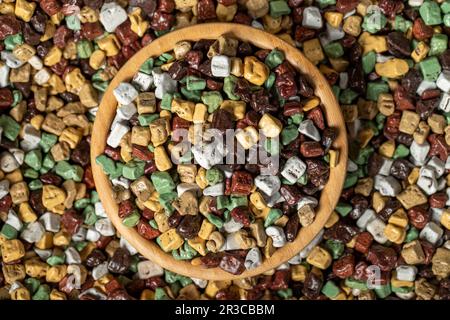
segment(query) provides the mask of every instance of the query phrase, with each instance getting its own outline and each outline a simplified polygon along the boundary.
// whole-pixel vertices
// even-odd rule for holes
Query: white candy
[[[252,20],[251,25],[253,27],[259,29],[264,30],[264,28],[263,24],[262,24],[256,20]]]
[[[10,183],[9,180],[5,179],[0,181],[0,199],[1,199],[6,196],[9,192]]]
[[[410,300],[416,297],[416,295],[414,291],[410,291],[412,292],[401,293],[399,292],[395,292],[396,296],[403,300]]]
[[[383,161],[378,173],[379,174],[385,176],[390,176],[390,171],[394,161],[393,159],[385,158],[383,158]]]
[[[313,208],[317,207],[318,203],[318,199],[315,198],[310,196],[305,196],[301,198],[297,204],[297,209],[300,209],[306,205],[308,205],[312,207]]]
[[[245,257],[245,261],[244,263],[245,269],[249,270],[252,269],[259,267],[261,265],[262,259],[261,250],[260,252],[258,248],[254,248],[250,249]]]
[[[6,151],[1,154],[0,155],[0,168],[3,172],[8,173],[9,173],[15,170],[20,166],[16,159],[15,158],[10,152]]]
[[[65,251],[65,260],[67,264],[81,264],[82,261],[79,252],[73,247],[68,247]]]
[[[315,246],[319,244],[322,239],[324,233],[324,229],[321,229],[321,230],[313,240],[299,253],[300,258],[304,259],[305,258],[306,258]]]
[[[76,242],[84,241],[86,238],[87,232],[87,228],[82,226],[78,231],[78,232],[73,235],[72,236],[72,240]]]
[[[408,4],[412,7],[417,7],[422,5],[424,1],[425,0],[408,0]]]
[[[349,77],[347,72],[341,72],[339,75],[339,87],[343,90],[347,89]]]
[[[340,26],[340,28],[335,28],[331,26],[331,25],[327,23],[326,26],[326,37],[328,41],[332,42],[344,38],[345,34],[345,33]]]
[[[355,163],[350,159],[348,159],[347,166],[347,172],[356,172],[358,169],[358,165]]]
[[[34,75],[34,80],[36,83],[37,84],[41,86],[45,84],[49,81],[51,75],[47,69],[44,68],[40,70]]]
[[[39,219],[39,220],[43,225],[46,231],[54,232],[58,232],[60,230],[60,226],[61,216],[57,214],[50,212],[45,212]]]
[[[128,19],[127,12],[119,5],[115,2],[108,2],[110,3],[105,3],[102,7],[100,12],[99,19],[106,31],[110,33],[114,32],[117,27]]]
[[[2,64],[4,65],[0,66],[0,88],[3,88],[9,85],[9,75],[10,69],[6,64]]]
[[[238,234],[235,232],[236,233],[231,233],[227,234],[223,248],[225,250],[236,250],[241,249],[241,244],[239,240],[238,239],[240,238]],[[221,247],[220,252],[222,249]]]
[[[436,83],[432,81],[424,80],[423,80],[418,87],[416,93],[419,95],[421,95],[424,91],[432,89],[436,89]]]
[[[436,179],[437,178],[421,175],[423,176],[420,176],[417,182],[417,186],[419,186],[427,195],[431,195],[437,192],[438,187],[438,183]]]
[[[427,241],[434,245],[439,241],[443,234],[443,230],[440,226],[433,222],[428,222],[425,226],[421,231],[419,235],[419,238]]]
[[[441,72],[436,82],[437,87],[442,91],[446,93],[448,93],[450,90],[450,74],[446,72]]]
[[[216,77],[228,77],[230,74],[230,59],[228,56],[222,55],[217,55],[212,57],[211,62],[211,71],[213,76]]]
[[[225,186],[223,182],[208,187],[203,190],[203,194],[206,196],[217,196],[224,195]]]
[[[262,194],[263,198],[264,198],[266,203],[268,207],[272,207],[276,204],[282,202],[286,201],[285,200],[278,191],[276,193],[269,197],[264,194]]]
[[[446,162],[445,163],[445,169],[448,170],[450,169],[450,154],[447,158]]]
[[[95,228],[101,235],[106,236],[111,236],[115,235],[115,229],[111,222],[108,218],[104,218],[96,221],[95,226]]]
[[[116,116],[120,119],[123,120],[129,120],[137,113],[137,109],[134,103],[131,103],[127,105],[121,105],[117,110]]]
[[[288,262],[286,262],[282,264],[277,267],[276,270],[287,270],[291,267],[290,266]]]
[[[391,176],[387,176],[377,175],[374,180],[374,188],[380,192],[382,196],[387,196],[394,197],[398,195],[401,191],[402,189],[400,184],[395,178]]]
[[[397,277],[398,280],[403,281],[414,281],[416,277],[416,275],[418,271],[416,267],[414,266],[406,265],[402,265],[396,268]]]
[[[43,236],[45,232],[45,230],[41,223],[37,222],[39,221],[35,221],[30,223],[26,226],[26,227],[22,232],[20,237],[26,241],[30,243],[35,243],[39,241]]]
[[[85,295],[92,296],[96,298],[96,300],[106,300],[107,298],[107,297],[103,292],[98,289],[94,287],[93,287],[84,291],[79,295],[79,299],[82,299]]]
[[[41,59],[38,56],[34,55],[28,61],[28,62],[33,68],[37,70],[41,70],[43,67],[43,63]]]
[[[6,51],[2,51],[1,54],[1,59],[5,61],[6,65],[11,68],[14,69],[18,68],[24,65],[27,62],[24,62],[18,59],[12,52]]]
[[[433,221],[437,223],[438,224],[440,224],[441,218],[444,211],[442,208],[431,208],[432,213],[431,217],[431,221]]]
[[[132,83],[141,91],[148,91],[153,83],[153,77],[150,75],[142,72],[138,72],[133,78]]]
[[[106,211],[103,206],[101,202],[96,202],[94,205],[95,212],[96,216],[101,217],[107,217]]]
[[[126,133],[130,131],[130,127],[125,124],[126,123],[119,122],[114,126],[113,126],[107,140],[107,144],[113,148],[114,148],[118,147],[122,138]]]
[[[199,196],[201,196],[202,192],[202,191],[199,186],[195,183],[181,183],[177,185],[177,193],[179,198],[184,192],[189,191],[193,191]]]
[[[426,140],[423,144],[419,144],[414,140],[411,145],[410,148],[410,152],[412,157],[417,165],[421,165],[425,164],[426,159],[429,151],[430,149],[430,145]]]
[[[447,181],[445,177],[441,177],[438,181],[437,191],[441,191],[445,189],[447,185]]]
[[[427,165],[432,167],[436,173],[436,178],[439,178],[444,174],[445,170],[445,162],[443,161],[439,158],[435,156],[434,156],[428,161]]]
[[[450,250],[450,240],[448,240],[444,243],[443,247],[444,247],[449,250]]]
[[[265,229],[267,235],[271,237],[273,241],[273,246],[276,248],[283,247],[286,243],[286,239],[285,234],[282,228],[277,226],[270,226]]]
[[[164,273],[164,269],[157,264],[149,260],[145,260],[147,261],[142,261],[137,264],[138,275],[139,279],[146,279],[157,276],[162,276]]]
[[[367,224],[367,230],[374,238],[374,240],[381,244],[385,244],[388,240],[384,234],[384,230],[386,226],[386,225],[381,219],[377,218],[375,218]]]
[[[448,93],[444,93],[441,98],[438,108],[445,112],[450,112],[450,94]]]
[[[130,254],[130,255],[134,255],[139,252],[124,238],[122,236],[120,239],[120,247],[123,248],[127,249]]]
[[[9,150],[10,152],[14,157],[19,164],[20,165],[22,165],[24,161],[25,152],[23,150],[15,148],[10,148]]]
[[[101,236],[100,233],[95,230],[91,228],[90,227],[87,231],[86,236],[86,240],[91,242],[95,242],[99,240]]]
[[[130,180],[127,179],[123,177],[119,177],[119,178],[112,179],[111,182],[113,186],[118,186],[122,187],[126,189],[129,189],[130,185]]]
[[[281,175],[285,178],[291,183],[294,183],[299,180],[300,177],[305,173],[306,169],[306,164],[296,156],[293,156],[287,160],[281,172]]]
[[[208,283],[208,280],[196,278],[191,278],[191,279],[194,283],[194,284],[200,288],[204,289],[204,287],[205,289]]]
[[[236,221],[232,218],[227,222],[223,224],[223,226],[224,230],[228,233],[233,233],[237,231],[238,231],[243,228],[243,224],[239,222]]]
[[[344,20],[349,17],[353,15],[355,15],[356,11],[356,9],[354,9],[350,11],[346,13],[345,13],[343,18]]]
[[[227,152],[221,144],[213,142],[211,143],[201,143],[197,144],[192,147],[192,153],[197,164],[206,169],[210,169],[212,167],[217,164],[223,163],[223,159]]]
[[[95,279],[93,280],[97,280],[101,278],[109,273],[108,268],[108,261],[107,263],[106,261],[102,263],[93,268],[92,273],[92,277]]]
[[[47,259],[52,256],[53,252],[51,249],[39,249],[35,247],[33,249],[38,256],[43,260],[45,261]]]
[[[33,150],[38,148],[41,140],[41,132],[35,128],[30,124],[25,124],[22,131],[23,133],[23,139],[20,143],[20,147],[26,152]]]
[[[356,223],[359,228],[363,230],[365,230],[366,229],[368,224],[375,219],[376,219],[376,214],[374,210],[370,209],[366,209],[363,213],[358,219]]]
[[[8,213],[7,218],[5,222],[5,224],[7,224],[9,225],[18,231],[19,231],[22,229],[23,225],[22,221],[19,218],[15,212],[11,209],[10,209]]]
[[[177,87],[177,81],[172,79],[170,75],[167,73],[161,73],[161,71],[157,69],[155,71],[155,68],[152,72],[154,84],[156,87],[155,93],[155,97],[159,99],[162,99],[165,93],[171,93],[176,91]]]
[[[313,121],[308,119],[301,122],[299,126],[298,131],[308,137],[317,142],[321,140],[320,134],[318,130],[315,126],[313,122]]]
[[[258,175],[255,179],[255,186],[258,188],[269,197],[278,192],[281,186],[281,182],[278,176]]]
[[[323,22],[321,14],[318,8],[310,6],[311,7],[306,7],[303,12],[302,26],[313,29],[321,29],[323,25]]]
[[[300,254],[297,254],[289,260],[288,261],[289,264],[293,265],[297,265],[301,263],[302,261],[302,257],[301,259]]]
[[[115,97],[119,104],[123,105],[127,105],[133,102],[137,97],[139,93],[138,92],[134,87],[134,86],[129,83],[123,82],[121,82],[113,91],[113,93]]]

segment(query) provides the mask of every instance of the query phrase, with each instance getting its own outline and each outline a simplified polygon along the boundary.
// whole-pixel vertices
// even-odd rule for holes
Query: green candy
[[[177,197],[177,193],[175,192],[167,192],[169,193],[164,193],[159,195],[159,201],[162,207],[165,209],[166,213],[172,213],[174,210],[173,206],[171,204]]]
[[[279,50],[275,49],[273,49],[267,56],[264,62],[270,69],[272,69],[278,66],[285,60],[285,56],[283,52]]]
[[[348,173],[345,180],[344,185],[344,189],[351,187],[355,185],[357,185],[356,184],[358,180],[358,173]]]
[[[133,273],[137,273],[138,271],[137,265],[139,262],[139,257],[137,255],[133,255],[131,258],[131,262],[128,270]]]
[[[180,91],[181,91],[182,95],[188,100],[195,102],[200,102],[201,100],[201,95],[202,91],[200,90],[189,90],[185,87],[182,87]]]
[[[335,85],[332,86],[332,91],[336,98],[337,99],[340,101],[341,88],[339,86]]]
[[[20,45],[24,43],[23,37],[21,33],[17,33],[17,34],[7,36],[4,40],[5,49],[9,51],[13,51],[14,48],[18,45]]]
[[[85,59],[89,58],[92,54],[94,50],[93,44],[88,40],[79,40],[77,43],[77,54],[80,59]]]
[[[439,6],[436,2],[432,1],[428,1],[423,3],[420,7],[419,12],[421,17],[426,25],[438,25],[442,23],[441,12]]]
[[[17,90],[13,90],[13,102],[11,106],[13,107],[17,105],[18,103],[22,101],[23,97],[22,93],[20,92],[22,91]]]
[[[412,28],[412,22],[408,20],[406,20],[401,16],[396,15],[394,22],[394,29],[397,31],[406,32],[411,26]]]
[[[144,171],[145,163],[143,162],[131,161],[129,162],[123,166],[122,173],[123,177],[124,177],[131,180],[135,180],[144,175]]]
[[[275,209],[271,208],[264,222],[264,227],[268,227],[271,225],[283,215],[282,211],[279,209]]]
[[[37,171],[41,169],[42,165],[42,154],[40,150],[38,149],[34,149],[36,150],[29,151],[25,156],[24,161],[28,166]]]
[[[153,219],[149,221],[150,226],[155,229],[158,229],[158,225],[156,221]]]
[[[364,18],[364,20],[361,26],[362,26],[363,30],[368,31],[368,32],[373,34],[378,32],[379,31],[384,28],[387,22],[385,15],[378,11],[376,11],[371,14],[367,14]]]
[[[34,278],[28,278],[24,280],[25,285],[32,294],[36,292],[38,289],[40,285],[40,281],[38,279]]]
[[[92,204],[94,204],[100,201],[99,195],[97,191],[93,190],[91,193],[90,200]]]
[[[109,84],[109,81],[95,81],[97,82],[92,82],[93,87],[98,90],[102,92],[105,92]]]
[[[268,90],[270,90],[273,86],[275,83],[276,77],[275,73],[271,72],[269,75],[269,76],[266,81],[265,80],[264,87]]]
[[[326,296],[331,299],[337,296],[340,292],[340,290],[338,286],[332,281],[327,281],[323,287],[322,288],[321,292]]]
[[[342,104],[350,104],[357,98],[359,94],[349,88],[347,88],[342,91],[339,96],[339,102]]]
[[[416,228],[412,227],[408,230],[408,231],[405,238],[405,242],[408,243],[417,239],[419,235],[419,231]]]
[[[391,286],[391,288],[392,292],[396,293],[400,293],[404,294],[412,292],[414,289],[414,287],[397,287]]]
[[[434,34],[432,38],[430,44],[430,50],[428,54],[429,56],[433,56],[442,54],[447,48],[448,44],[448,36],[444,34]]]
[[[291,118],[293,123],[297,125],[298,125],[302,122],[304,118],[304,114],[302,113],[298,113],[293,115],[289,118]]]
[[[364,73],[367,74],[371,73],[374,69],[376,62],[376,55],[375,51],[371,51],[362,56],[362,65]]]
[[[359,150],[358,157],[353,161],[357,164],[360,165],[364,165],[368,163],[368,159],[373,152],[374,152],[374,148],[370,146],[368,146],[364,148]]]
[[[186,79],[186,87],[189,91],[204,90],[206,87],[206,80],[203,79],[195,76],[187,76]]]
[[[45,153],[48,153],[53,145],[55,145],[58,139],[59,138],[55,135],[50,133],[42,132],[41,137],[41,139],[39,143],[40,146]]]
[[[316,2],[319,6],[320,9],[322,9],[329,6],[334,5],[336,4],[336,0],[316,0]]]
[[[288,15],[292,12],[287,2],[282,0],[277,0],[275,1],[270,1],[269,4],[270,12],[270,16],[274,18],[278,18],[284,15]]]
[[[224,222],[218,217],[212,214],[207,214],[206,216],[209,222],[216,226],[219,230],[220,229],[223,227]]]
[[[383,299],[390,295],[392,292],[390,283],[386,285],[380,285],[375,287],[374,290],[376,294],[379,298]]]
[[[340,42],[332,42],[324,46],[324,50],[326,55],[330,58],[334,58],[335,59],[340,57],[344,55],[344,52],[343,47]]]
[[[39,178],[39,173],[36,171],[30,168],[27,168],[24,172],[23,176],[31,179],[35,179]]]
[[[302,175],[297,181],[297,183],[301,184],[302,185],[306,185],[308,181],[308,176],[306,173]]]
[[[450,13],[450,2],[448,1],[446,1],[442,3],[440,7],[442,12],[445,14]]]
[[[61,256],[57,255],[52,256],[47,259],[46,261],[48,265],[54,266],[64,264],[65,260],[65,256],[63,253]]]
[[[278,296],[284,299],[288,299],[292,297],[293,296],[293,292],[291,288],[287,288],[287,289],[278,290],[277,293]]]
[[[11,141],[14,141],[18,136],[21,128],[20,124],[16,122],[13,118],[7,115],[3,114],[0,117],[0,127],[3,128],[3,136],[4,136]]]
[[[197,253],[191,246],[190,247],[186,241],[183,246],[177,250],[173,250],[172,252],[172,256],[177,260],[190,260],[196,256],[198,254]]]
[[[116,168],[114,172],[109,175],[110,179],[116,179],[122,176],[124,164],[119,162],[116,163]]]
[[[0,231],[0,234],[4,236],[7,240],[16,239],[18,234],[18,231],[10,225],[5,223],[2,227]]]
[[[81,252],[88,244],[88,242],[86,241],[79,241],[81,242],[77,242],[73,243],[73,245],[78,252]]]
[[[174,183],[172,178],[169,173],[165,172],[154,172],[151,176],[151,180],[156,190],[159,194],[162,194],[167,193],[173,191],[176,187],[175,183]]]
[[[218,210],[224,209],[228,207],[230,203],[229,198],[226,196],[218,196],[216,199],[216,205]]]
[[[364,291],[365,291],[368,289],[365,281],[359,281],[352,278],[346,278],[345,281],[345,285],[353,289],[358,289]]]
[[[39,180],[33,180],[31,181],[30,181],[28,185],[30,190],[37,190],[42,189],[43,185],[43,183]]]
[[[69,15],[71,16],[66,16],[65,19],[67,27],[72,30],[77,31],[81,29],[81,25],[80,21],[77,17],[76,15]]]
[[[409,148],[402,144],[399,144],[396,148],[393,157],[394,159],[403,158],[407,157],[409,154],[410,153]]]
[[[202,93],[201,100],[204,104],[208,106],[208,113],[212,113],[222,104],[223,100],[223,99],[219,91],[207,91]]]
[[[138,120],[140,125],[143,126],[148,126],[154,121],[159,118],[159,114],[142,114],[138,116]]]
[[[289,125],[284,128],[283,129],[281,133],[281,140],[283,145],[287,145],[293,141],[297,138],[299,134],[298,127],[297,127],[294,125]]]
[[[155,300],[170,300],[169,296],[167,294],[163,288],[162,288],[159,287],[155,289]]]
[[[90,200],[87,198],[83,198],[75,201],[74,204],[75,209],[84,209],[88,206],[90,205]]]
[[[128,217],[123,218],[122,223],[126,226],[131,228],[137,225],[140,219],[140,214],[136,211],[134,211],[134,212],[127,216]]]
[[[220,170],[216,168],[211,168],[206,171],[206,178],[208,182],[209,185],[214,185],[219,183],[223,181],[224,177],[223,172]]]
[[[339,202],[336,206],[336,209],[335,209],[340,215],[344,217],[348,215],[351,211],[352,210],[352,206],[349,204],[343,202]]]
[[[167,110],[171,111],[171,104],[173,99],[173,95],[169,93],[165,93],[162,98],[160,108],[161,106],[161,109]]]
[[[98,219],[95,213],[95,210],[93,206],[92,205],[88,205],[83,209],[84,223],[87,225],[94,225],[95,223]]]
[[[337,259],[344,253],[345,249],[345,247],[343,243],[339,241],[331,240],[333,239],[328,239],[325,244],[327,249],[329,250],[333,258],[333,259]]]
[[[248,205],[248,201],[247,197],[231,196],[229,204],[226,208],[230,211],[237,207],[245,206],[246,208]]]
[[[109,175],[115,171],[116,167],[114,161],[105,155],[101,155],[96,158],[96,163],[101,166],[105,174]]]
[[[81,182],[83,177],[84,171],[82,167],[78,165],[72,165],[66,161],[62,160],[57,163],[55,167],[56,174],[57,174],[66,180],[73,180],[76,182]]]
[[[237,78],[235,76],[231,75],[229,76],[224,78],[224,81],[223,90],[226,94],[229,100],[238,100],[240,99],[239,96],[235,95],[234,92],[235,87],[237,82]]]
[[[432,81],[436,81],[438,77],[441,72],[441,66],[438,59],[436,59],[438,58],[433,56],[424,60],[419,63],[419,66],[423,76],[424,80]]]
[[[266,138],[264,141],[264,145],[263,145],[266,152],[270,153],[271,155],[275,155],[279,154],[280,150],[280,147],[279,140],[277,139]]]
[[[378,100],[378,96],[382,93],[388,93],[389,91],[389,87],[387,83],[383,82],[369,82],[367,85],[367,89],[366,98],[369,100],[373,101],[377,101]]]
[[[46,284],[41,284],[35,293],[32,297],[32,300],[49,300],[50,298],[50,291],[51,291],[50,287]]]
[[[444,15],[443,21],[445,26],[450,27],[450,13],[448,13]]]

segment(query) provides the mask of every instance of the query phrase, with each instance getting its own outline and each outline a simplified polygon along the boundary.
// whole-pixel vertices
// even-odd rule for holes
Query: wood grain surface
[[[171,271],[186,276],[211,280],[228,280],[255,276],[274,268],[290,259],[302,250],[321,230],[334,210],[343,187],[347,164],[348,147],[344,120],[338,103],[329,85],[317,68],[304,57],[300,51],[273,35],[257,29],[243,25],[227,23],[207,23],[184,28],[167,34],[155,40],[135,54],[119,71],[112,81],[104,94],[95,121],[91,141],[91,160],[94,178],[98,193],[108,216],[119,233],[123,237],[144,256]],[[101,167],[96,164],[95,159],[104,152],[111,124],[116,113],[117,103],[113,95],[113,90],[120,82],[129,81],[138,70],[142,63],[150,57],[154,57],[166,52],[171,51],[176,43],[182,40],[196,41],[202,39],[216,39],[222,35],[226,35],[249,42],[258,47],[266,49],[278,48],[284,52],[287,60],[299,71],[307,76],[315,88],[315,93],[322,101],[328,125],[338,129],[338,136],[332,148],[339,150],[340,154],[338,165],[331,169],[329,181],[322,191],[315,220],[310,226],[301,229],[297,237],[294,241],[279,249],[270,258],[265,260],[258,268],[246,271],[238,276],[230,274],[218,268],[207,269],[201,266],[194,266],[188,261],[175,260],[172,255],[163,252],[157,244],[140,236],[136,230],[123,225],[118,215],[118,206],[114,200],[112,186],[108,178],[103,172]]]

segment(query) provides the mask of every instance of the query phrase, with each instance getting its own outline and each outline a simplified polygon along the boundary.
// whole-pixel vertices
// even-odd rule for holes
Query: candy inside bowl
[[[94,177],[102,203],[112,223],[122,236],[145,257],[174,272],[196,278],[221,280],[254,276],[274,268],[292,258],[317,236],[335,208],[344,182],[347,157],[347,145],[344,122],[337,102],[327,82],[315,67],[297,50],[273,35],[242,25],[212,23],[189,27],[168,34],[154,41],[131,58],[114,77],[104,95],[93,128],[91,155]],[[260,146],[265,153],[252,152],[254,146]],[[252,154],[260,160],[252,164]],[[239,164],[239,149],[244,152]]]

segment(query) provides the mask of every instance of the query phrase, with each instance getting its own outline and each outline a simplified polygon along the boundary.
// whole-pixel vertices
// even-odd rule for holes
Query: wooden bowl
[[[208,23],[188,27],[172,32],[155,40],[135,54],[119,71],[110,84],[103,96],[94,124],[91,145],[91,161],[94,179],[102,203],[110,219],[120,234],[144,256],[165,268],[173,272],[186,276],[211,280],[228,280],[255,276],[274,268],[290,259],[301,251],[320,231],[328,220],[338,201],[342,190],[346,172],[348,147],[344,120],[338,103],[329,85],[318,69],[295,48],[273,35],[251,27],[237,24],[225,23]],[[129,81],[138,70],[143,62],[149,58],[172,50],[177,42],[184,40],[196,41],[202,39],[216,39],[222,35],[228,35],[243,41],[249,42],[257,47],[267,49],[279,48],[285,53],[286,58],[298,71],[307,76],[315,88],[315,94],[321,98],[328,125],[338,129],[338,136],[334,143],[333,148],[339,150],[340,154],[337,166],[331,169],[328,183],[322,191],[314,222],[306,228],[302,228],[294,241],[277,250],[270,259],[265,259],[259,267],[251,270],[247,270],[240,275],[233,275],[218,268],[212,268],[208,269],[202,266],[193,266],[189,261],[175,260],[171,254],[166,253],[155,243],[140,236],[136,230],[123,225],[118,215],[118,206],[114,200],[111,183],[100,167],[96,164],[95,159],[104,152],[107,138],[111,124],[116,113],[117,102],[113,95],[113,89],[117,87],[120,82]]]

